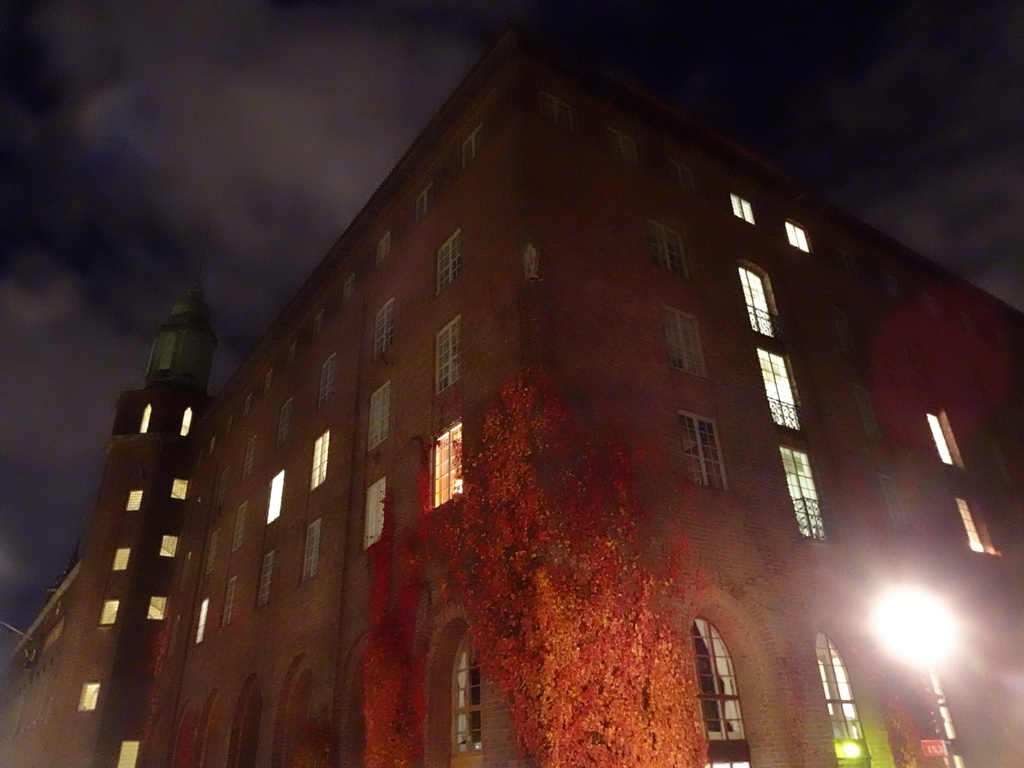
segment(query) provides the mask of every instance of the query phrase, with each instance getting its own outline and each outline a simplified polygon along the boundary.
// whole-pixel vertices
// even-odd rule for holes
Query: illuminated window
[[[186,499],[188,491],[189,483],[188,479],[173,479],[171,490],[171,498],[181,500]]]
[[[689,413],[680,412],[679,415],[686,471],[690,481],[697,485],[725,489],[725,477],[721,454],[714,422]]]
[[[827,706],[832,724],[833,738],[837,740],[861,740],[865,737],[859,721],[858,714],[848,673],[842,658],[832,641],[823,633],[819,633],[816,640],[816,650],[818,667]]]
[[[120,751],[116,768],[135,768],[139,752],[140,742],[136,741],[122,741]]]
[[[825,532],[820,503],[818,499],[808,456],[806,453],[783,446],[780,450],[788,487],[794,507],[800,533],[806,538],[825,539]]]
[[[962,468],[963,464],[947,417],[945,412],[941,412],[937,415],[927,414],[927,420],[939,457],[944,463]]]
[[[365,512],[364,543],[365,549],[379,540],[383,529],[386,488],[386,477],[381,477],[367,488]]]
[[[180,436],[187,436],[190,430],[193,416],[193,411],[191,407],[189,407],[184,410],[180,429]]]
[[[454,232],[437,251],[436,262],[436,290],[439,294],[459,276],[461,269],[461,229]]]
[[[383,304],[376,314],[374,324],[374,360],[384,355],[393,342],[394,338],[394,320],[395,300],[393,297]]]
[[[333,352],[321,366],[319,384],[318,407],[322,407],[330,398],[333,393],[335,384],[337,363],[337,354]]]
[[[755,223],[752,207],[749,201],[733,193],[730,195],[732,210],[735,216],[751,224]]]
[[[547,92],[540,92],[540,105],[541,113],[550,121],[555,124],[571,130],[573,129],[573,111],[569,104]]]
[[[389,431],[390,409],[390,380],[376,390],[371,394],[368,425],[368,450],[372,450],[382,443],[388,437]]]
[[[126,510],[128,511],[135,511],[140,509],[143,497],[143,490],[130,490],[127,497]]]
[[[100,625],[111,625],[116,622],[119,606],[119,600],[105,600],[102,605],[100,621]]]
[[[268,504],[267,523],[273,522],[280,516],[281,510],[285,475],[285,471],[281,470],[272,480],[269,496]]]
[[[976,552],[984,552],[993,553],[994,549],[983,541],[981,534],[967,503],[964,499],[956,498],[955,500],[966,532],[970,548]]]
[[[685,250],[678,232],[656,221],[648,220],[648,241],[653,259],[659,266],[668,271],[685,277],[689,276]]]
[[[871,396],[868,389],[858,384],[852,383],[851,388],[855,402],[865,435],[869,438],[875,440],[879,439],[881,435]]]
[[[130,557],[131,548],[116,548],[112,569],[114,571],[122,571],[127,569]]]
[[[607,137],[610,148],[615,154],[633,164],[638,164],[638,152],[635,140],[628,134],[610,126],[607,126]]]
[[[169,535],[162,536],[159,556],[164,557],[169,557],[173,558],[175,556],[178,542],[178,537]]]
[[[241,545],[243,541],[247,512],[247,500],[237,506],[234,524],[232,542],[232,551],[237,550]]]
[[[148,432],[153,409],[151,404],[147,404],[144,408],[139,428],[139,433],[143,434]]]
[[[375,261],[378,265],[383,262],[391,252],[392,245],[391,234],[391,230],[388,228],[378,240],[375,251]]]
[[[274,559],[274,550],[270,550],[263,558],[260,575],[257,604],[261,606],[268,604],[270,599]]]
[[[303,563],[303,581],[317,576],[318,571],[320,539],[321,523],[321,519],[317,518],[307,526],[304,546]]]
[[[78,711],[92,711],[96,709],[101,685],[99,682],[88,682],[83,684],[80,695],[78,707]]]
[[[422,219],[431,206],[433,195],[433,183],[430,182],[420,191],[416,198],[414,211],[416,220]]]
[[[470,163],[478,154],[482,137],[482,125],[477,125],[467,138],[463,142],[461,156],[463,168],[467,167]]]
[[[789,244],[805,252],[810,252],[809,242],[806,231],[802,226],[788,220],[785,224],[787,239]]]
[[[453,425],[438,437],[434,449],[434,506],[438,506],[446,502],[455,495],[461,493],[463,484],[462,475],[462,424],[460,422]]]
[[[256,444],[256,435],[252,435],[247,442],[244,456],[243,467],[243,477],[246,477],[252,473],[254,464]]]
[[[763,381],[772,417],[775,424],[792,429],[800,429],[799,409],[789,370],[789,363],[786,358],[759,348],[757,352]]]
[[[325,431],[314,443],[312,471],[311,476],[311,489],[315,489],[319,486],[326,480],[328,465],[330,431]]]
[[[745,736],[737,684],[732,661],[726,646],[716,627],[703,618],[697,618],[691,628],[691,635],[694,646],[699,698],[702,717],[709,744],[709,757],[714,758],[713,742],[730,741],[743,741]]]
[[[675,308],[664,307],[663,312],[667,349],[670,362],[673,367],[698,376],[706,376],[706,370],[700,335],[696,318]]]
[[[152,620],[162,620],[166,617],[167,596],[151,596],[147,613],[147,619]]]
[[[457,316],[437,333],[435,367],[436,392],[440,392],[446,389],[459,379],[461,370],[461,316]]]
[[[217,553],[219,534],[219,528],[215,528],[210,537],[205,564],[205,573],[209,575],[212,571],[215,564]]]
[[[293,409],[293,399],[289,398],[282,405],[279,412],[276,440],[277,445],[280,446],[286,442],[290,434]]]
[[[928,671],[930,686],[935,699],[935,703],[942,723],[942,730],[944,737],[948,740],[955,740],[957,736],[953,721],[943,688],[936,672],[930,666]]]
[[[209,606],[209,598],[205,598],[201,601],[195,638],[195,643],[198,644],[202,642],[204,638]]]
[[[738,270],[750,324],[753,330],[764,336],[775,338],[780,336],[777,318],[769,282],[767,278],[748,268],[740,266]]]
[[[226,626],[231,623],[233,615],[233,611],[237,581],[237,576],[231,576],[228,580],[226,588],[224,606],[222,617],[222,626]]]
[[[453,700],[452,704],[454,747],[456,753],[479,752],[482,748],[482,712],[481,679],[479,667],[475,654],[466,638],[462,643],[456,655],[453,678]]]

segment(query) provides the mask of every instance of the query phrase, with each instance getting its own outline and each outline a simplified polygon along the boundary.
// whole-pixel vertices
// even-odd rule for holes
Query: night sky
[[[658,95],[766,158],[825,201],[838,205],[1021,308],[1024,302],[1024,6],[1017,2],[863,1],[855,3],[650,0],[390,0],[386,2],[263,2],[256,0],[49,0],[4,0],[0,9],[0,619],[26,628],[73,549],[94,502],[115,400],[120,390],[141,386],[151,337],[172,303],[193,280],[209,230],[204,286],[221,342],[214,385],[224,380],[456,84],[510,18],[553,44],[569,49]]]

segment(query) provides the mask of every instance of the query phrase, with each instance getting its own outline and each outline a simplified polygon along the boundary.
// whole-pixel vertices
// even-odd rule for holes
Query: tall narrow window
[[[136,768],[140,745],[140,741],[122,741],[116,768]]]
[[[347,303],[351,299],[354,294],[355,284],[355,274],[353,273],[347,276],[343,284],[342,293],[342,299],[343,303]]]
[[[446,502],[462,491],[462,424],[460,422],[453,425],[439,436],[434,446],[434,507],[438,506]]]
[[[324,310],[320,309],[314,316],[312,324],[312,334],[314,335],[318,334],[322,331],[324,316]]]
[[[328,464],[330,434],[329,430],[323,433],[314,443],[312,472],[311,477],[311,489],[317,488],[326,480]]]
[[[937,415],[927,414],[927,421],[939,456],[943,463],[963,468],[961,457],[947,417],[944,411]]]
[[[170,493],[172,499],[183,500],[187,498],[189,483],[187,479],[177,478],[172,480],[171,495]]]
[[[148,432],[150,424],[153,409],[151,404],[147,404],[144,408],[139,427],[139,433],[143,434]]]
[[[573,129],[573,114],[571,105],[547,92],[540,92],[540,103],[541,113],[550,121],[555,124],[571,130]]]
[[[909,524],[898,487],[893,479],[887,475],[879,473],[878,478],[880,487],[887,510],[893,527],[900,531],[907,528]]]
[[[684,247],[678,232],[656,221],[648,220],[648,241],[654,261],[665,270],[688,277],[688,266]]]
[[[991,553],[993,549],[985,544],[982,538],[981,534],[968,505],[964,499],[958,498],[955,499],[966,534],[970,548],[976,552],[987,552]]]
[[[679,415],[682,437],[683,450],[687,474],[691,482],[697,485],[725,489],[725,474],[716,429],[714,422],[681,411]]]
[[[151,596],[147,612],[147,620],[163,620],[166,616],[167,596]]]
[[[230,466],[225,466],[220,473],[216,484],[215,493],[215,504],[218,508],[223,505],[227,490],[230,471]]]
[[[436,257],[436,292],[440,293],[457,278],[461,270],[461,229],[455,231],[443,245],[438,249]]]
[[[136,511],[140,509],[143,498],[143,490],[139,489],[129,491],[126,504],[126,511]]]
[[[663,312],[667,348],[670,362],[673,367],[698,376],[706,376],[706,370],[700,335],[696,318],[679,310],[669,307],[664,307]]]
[[[466,637],[462,643],[456,655],[453,685],[453,721],[454,751],[459,754],[477,752],[482,749],[482,704],[480,671],[475,654]]]
[[[113,571],[125,571],[128,567],[130,556],[131,548],[116,548],[112,568]]]
[[[806,538],[825,539],[825,532],[821,509],[807,453],[782,446],[780,450],[788,487],[794,507],[800,534]]]
[[[285,475],[285,471],[281,470],[272,480],[269,494],[268,505],[267,523],[273,522],[280,516],[282,503]]]
[[[111,625],[115,623],[117,618],[119,607],[119,600],[106,600],[102,603],[100,622],[101,625]]]
[[[414,213],[417,220],[423,218],[432,205],[433,191],[433,183],[431,182],[422,188],[415,200]]]
[[[307,527],[304,545],[303,564],[303,581],[317,576],[318,571],[321,525],[321,519],[319,518],[310,523]]]
[[[248,415],[251,409],[253,396],[251,391],[246,394],[244,401],[243,408],[243,416]]]
[[[337,353],[332,353],[321,366],[319,384],[318,407],[322,407],[330,398],[333,393],[335,383],[337,362]]]
[[[210,537],[205,564],[205,572],[207,575],[211,573],[216,562],[219,534],[219,528],[215,528]]]
[[[83,684],[80,695],[78,707],[78,711],[92,711],[96,709],[99,694],[101,686],[99,682],[88,682]]]
[[[810,252],[809,242],[806,231],[803,227],[791,221],[787,221],[785,224],[787,239],[790,245],[806,252]]]
[[[851,389],[855,402],[865,435],[872,440],[876,440],[880,438],[880,430],[870,393],[868,389],[856,383],[851,383]]]
[[[750,202],[736,194],[730,194],[732,209],[735,216],[751,224],[755,224],[754,216]]]
[[[189,407],[184,410],[180,429],[180,436],[187,436],[190,431],[193,415],[193,411],[191,407]]]
[[[371,396],[369,412],[368,429],[368,450],[372,450],[382,443],[388,436],[389,432],[390,410],[390,380],[375,390]]]
[[[201,603],[196,627],[195,642],[197,644],[201,643],[204,639],[209,607],[209,597],[203,599]]]
[[[257,605],[262,606],[268,604],[270,600],[274,560],[274,550],[271,550],[265,554],[262,562],[259,583]]]
[[[852,740],[860,742],[864,738],[846,666],[836,647],[824,633],[818,633],[816,640],[816,650],[818,667],[827,706],[832,724],[833,738],[838,741]],[[867,753],[864,748],[861,753]]]
[[[263,390],[266,394],[271,388],[273,383],[274,371],[273,366],[266,371],[264,378]]]
[[[953,721],[946,697],[941,683],[935,670],[929,667],[929,682],[942,723],[942,730],[944,737],[948,740],[955,740],[957,736]]]
[[[461,316],[457,316],[437,333],[436,342],[435,376],[436,384],[436,392],[441,392],[459,380],[461,369]]]
[[[781,356],[759,348],[757,352],[764,385],[773,421],[778,425],[792,429],[800,429],[799,409],[791,379],[788,360]]]
[[[241,545],[243,541],[247,512],[247,501],[240,503],[236,510],[232,541],[232,551],[237,550]]]
[[[256,444],[256,435],[252,435],[247,442],[244,456],[243,467],[243,478],[248,476],[253,472]]]
[[[607,125],[607,136],[609,145],[613,153],[632,164],[638,164],[639,160],[636,142],[631,136],[624,132]]]
[[[463,168],[467,167],[477,155],[478,153],[482,137],[482,125],[477,125],[470,134],[463,142],[461,156]]]
[[[832,306],[831,311],[834,328],[838,345],[841,351],[848,354],[852,354],[856,352],[856,346],[852,329],[848,317],[844,311],[838,307]]]
[[[233,611],[235,600],[235,596],[237,584],[237,576],[233,575],[228,580],[226,587],[223,613],[222,614],[222,626],[226,626],[231,623],[233,616]]]
[[[393,297],[383,304],[375,316],[374,329],[374,359],[379,358],[385,354],[393,342],[394,338],[394,316],[395,300]]]
[[[287,441],[290,434],[293,409],[293,399],[290,398],[282,404],[279,414],[276,439],[278,447],[282,445]]]
[[[381,477],[367,488],[365,512],[364,543],[364,549],[378,541],[382,533],[384,521],[384,512],[386,489],[386,477]]]
[[[375,262],[378,264],[382,263],[390,254],[392,247],[391,229],[387,229],[378,240],[375,251]]]
[[[780,336],[777,316],[775,312],[773,298],[767,278],[741,265],[738,271],[751,327],[756,332],[767,337],[776,338]]]
[[[292,341],[288,347],[286,356],[286,360],[289,365],[293,363],[295,359],[297,351],[297,341]]]
[[[171,535],[163,535],[161,541],[159,556],[172,558],[175,557],[179,537]]]
[[[745,734],[736,679],[732,661],[723,639],[715,626],[703,618],[696,618],[691,628],[691,634],[694,647],[700,706],[704,725],[709,744],[709,760],[716,764],[716,751],[721,751],[721,747],[716,747],[716,742],[741,742],[745,740]],[[749,754],[741,755],[749,760]]]

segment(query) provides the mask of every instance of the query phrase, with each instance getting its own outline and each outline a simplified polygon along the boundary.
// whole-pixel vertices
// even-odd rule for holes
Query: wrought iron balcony
[[[800,430],[800,415],[799,406],[776,399],[768,398],[768,400],[773,420],[776,424],[791,429],[796,430]]]
[[[803,537],[821,540],[826,540],[826,528],[822,514],[824,505],[816,498],[795,497],[793,503],[799,530]]]
[[[747,305],[749,319],[753,330],[764,336],[772,338],[781,338],[781,333],[777,316],[768,312],[751,305]]]

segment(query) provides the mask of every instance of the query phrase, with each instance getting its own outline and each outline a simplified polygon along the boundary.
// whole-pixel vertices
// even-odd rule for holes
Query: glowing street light
[[[959,633],[957,623],[946,602],[931,593],[912,587],[899,587],[884,593],[875,605],[870,618],[872,630],[892,655],[908,664],[929,667],[948,655],[955,644]]]

